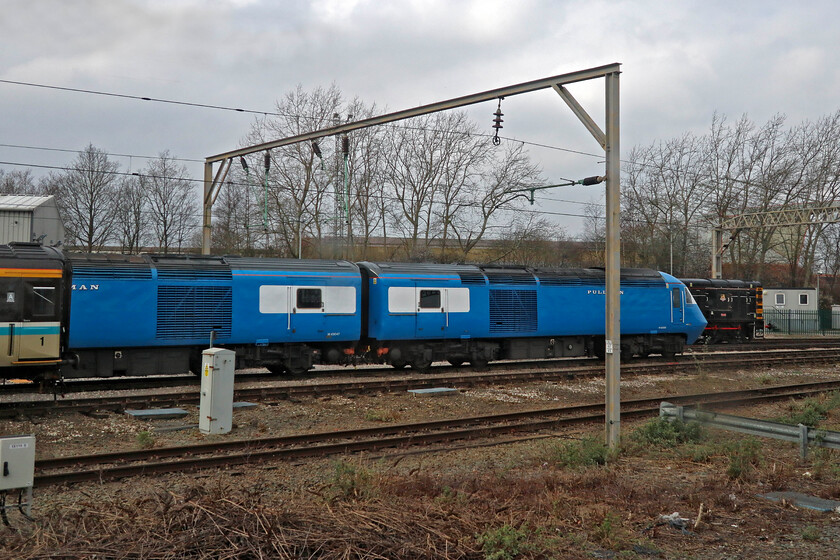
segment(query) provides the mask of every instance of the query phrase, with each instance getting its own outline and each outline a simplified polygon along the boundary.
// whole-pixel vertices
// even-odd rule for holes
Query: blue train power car
[[[71,286],[68,347],[73,362],[61,368],[65,377],[129,375],[198,371],[201,350],[209,345],[213,336],[216,344],[236,350],[238,367],[263,366],[276,373],[303,373],[322,358],[336,360],[347,346],[352,347],[360,337],[361,279],[357,265],[349,262],[227,257],[87,255],[69,255],[68,272]]]
[[[478,366],[497,359],[518,359],[592,355],[603,357],[605,350],[605,275],[603,269],[539,270],[452,265],[377,263],[359,263],[366,278],[369,315],[366,334],[378,348],[387,349],[387,360],[398,369],[407,365],[425,370],[432,361],[447,360],[454,364],[469,362]],[[706,322],[690,293],[680,281],[667,274],[645,269],[623,269],[621,275],[621,351],[624,356],[658,353],[667,356],[682,352],[685,345],[693,343],[703,331]]]

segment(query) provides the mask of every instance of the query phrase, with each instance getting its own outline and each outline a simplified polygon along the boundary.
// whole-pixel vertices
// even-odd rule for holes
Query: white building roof
[[[34,210],[48,202],[53,202],[53,196],[8,195],[0,196],[0,211],[29,211]]]

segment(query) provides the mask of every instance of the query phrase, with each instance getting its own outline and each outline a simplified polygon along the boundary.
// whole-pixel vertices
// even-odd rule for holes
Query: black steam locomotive
[[[752,281],[713,279],[681,279],[690,291],[707,321],[707,326],[698,342],[704,342],[708,344],[740,342],[744,342],[764,337],[763,305],[763,289],[760,282]]]

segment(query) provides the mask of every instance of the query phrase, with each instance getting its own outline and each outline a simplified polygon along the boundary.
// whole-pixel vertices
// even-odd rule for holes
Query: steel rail
[[[356,380],[332,383],[321,383],[236,389],[234,397],[237,401],[269,402],[301,397],[392,392],[443,386],[462,388],[507,383],[507,384],[598,376],[602,374],[600,362],[592,366],[557,370],[529,370],[499,373],[460,373],[456,375],[429,376],[379,380]],[[713,367],[728,367],[745,368],[834,363],[839,360],[836,350],[804,350],[793,354],[751,352],[741,355],[730,355],[723,358],[705,355],[693,355],[677,361],[658,361],[639,364],[625,364],[623,368],[625,377],[650,373],[693,371]],[[0,403],[0,417],[71,412],[89,412],[97,410],[119,411],[132,408],[166,407],[196,405],[201,398],[196,392],[77,398],[66,401],[13,401]]]
[[[227,467],[278,459],[304,458],[408,446],[425,445],[525,431],[536,431],[603,420],[604,403],[556,407],[499,414],[420,422],[351,430],[299,434],[251,440],[238,440],[159,449],[120,452],[40,460],[36,462],[36,486],[78,482],[111,480],[139,475],[187,472],[208,468]],[[676,404],[718,406],[796,397],[840,389],[840,381],[833,381],[711,393],[639,399],[621,402],[628,416],[656,416],[659,412],[659,405],[664,399]],[[78,466],[100,465],[93,469],[53,473],[43,471]],[[129,464],[107,467],[101,465],[117,463],[131,463],[171,457],[181,457],[177,460]],[[206,457],[195,457],[204,454],[217,454],[221,452],[231,453]]]
[[[81,379],[66,379],[55,391],[62,394],[81,392],[191,387],[199,384],[198,378],[191,374],[179,374],[175,375],[155,375],[143,377],[120,377]],[[840,339],[820,338],[818,339],[800,339],[709,345],[696,345],[688,347],[682,357],[697,355],[722,354],[735,352],[796,350],[805,347],[816,349],[837,348],[840,344]],[[347,377],[372,378],[399,375],[399,371],[389,367],[385,368],[337,366],[329,369],[311,370],[298,379],[312,379],[328,377]],[[591,364],[594,359],[588,358],[557,358],[542,360],[529,360],[494,362],[487,365],[491,369],[521,367],[549,369],[560,364],[570,367]],[[34,384],[0,384],[0,395],[33,393],[52,394],[47,388]],[[237,381],[286,381],[292,379],[265,372],[237,372]],[[458,370],[474,371],[468,366],[457,367],[442,363],[432,367],[434,372]],[[412,376],[415,372],[408,370]]]

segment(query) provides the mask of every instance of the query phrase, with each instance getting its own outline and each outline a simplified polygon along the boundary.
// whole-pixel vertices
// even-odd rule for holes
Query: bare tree
[[[306,234],[321,239],[323,228],[333,226],[330,220],[331,189],[336,179],[333,167],[324,164],[336,156],[331,143],[325,139],[314,143],[299,143],[271,150],[268,184],[268,205],[267,228],[270,234],[265,243],[271,246],[274,254],[298,257],[298,247],[302,245],[302,239]],[[276,105],[277,116],[266,117],[255,122],[243,143],[251,145],[329,127],[334,124],[334,116],[340,113],[342,105],[341,92],[334,85],[327,89],[319,88],[307,93],[300,84],[295,90],[285,95]],[[254,185],[262,185],[264,181],[263,153],[247,158]]]
[[[804,206],[831,206],[840,201],[840,178],[837,171],[840,166],[840,111],[815,122],[807,122],[791,131],[789,140],[790,150],[797,163],[795,176],[791,183],[797,187],[790,195],[789,205]],[[782,241],[779,251],[785,258],[788,272],[785,282],[791,285],[805,285],[812,282],[820,239],[829,225],[816,223],[780,229],[778,233]]]
[[[631,151],[630,158],[633,163],[626,175],[626,187],[622,193],[626,210],[623,214],[624,238],[629,248],[627,260],[635,259],[634,265],[653,267],[680,275],[697,274],[689,264],[695,262],[690,251],[696,240],[696,228],[691,227],[701,218],[711,192],[703,172],[705,156],[700,140],[689,134],[679,138]]]
[[[80,153],[64,172],[50,175],[44,182],[45,192],[54,196],[65,225],[67,244],[88,251],[102,250],[111,240],[115,229],[119,182],[117,173],[119,168],[118,164],[109,160],[107,153],[90,145]]]
[[[463,260],[486,234],[499,210],[510,206],[523,194],[517,190],[540,184],[542,180],[540,169],[531,163],[521,143],[507,143],[503,148],[494,148],[462,112],[436,114],[412,120],[408,126],[397,129],[388,139],[387,186],[391,200],[390,217],[394,229],[403,237],[405,258],[414,259]],[[458,253],[449,256],[447,249],[450,244]]]
[[[523,203],[524,189],[545,184],[540,167],[531,162],[522,144],[508,142],[501,148],[497,148],[489,152],[476,179],[468,185],[458,203],[459,212],[456,220],[451,220],[451,224],[456,240],[464,258],[483,239],[498,216],[500,210],[515,208]],[[486,147],[486,140],[482,139],[483,147]]]
[[[589,203],[584,206],[584,213],[585,217],[583,227],[582,239],[584,247],[584,252],[580,261],[580,266],[602,266],[605,261],[606,231],[606,222],[604,206],[596,203]],[[625,241],[622,245],[626,245]],[[622,256],[626,256],[626,252]]]
[[[390,132],[390,128],[380,127],[374,127],[354,131],[348,135],[349,158],[348,163],[348,184],[350,193],[350,213],[351,230],[354,257],[366,260],[371,257],[371,239],[381,235],[383,246],[387,242],[388,232],[386,217],[387,208],[390,201],[385,199],[385,138]],[[354,99],[347,109],[348,114],[352,114],[356,120],[372,117],[379,112],[375,105],[368,107],[358,99]]]
[[[836,176],[838,120],[837,116],[790,130],[785,128],[785,116],[777,115],[758,128],[744,116],[732,126],[722,117],[715,114],[709,134],[701,138],[690,135],[645,147],[633,148],[625,178],[622,202],[625,209],[622,220],[626,260],[642,265],[667,269],[673,256],[675,274],[704,275],[708,272],[708,232],[728,218],[749,213],[769,212],[779,208],[833,202],[839,189]],[[769,262],[785,262],[787,269],[787,283],[800,284],[814,257],[819,230],[812,227],[786,228],[768,227],[739,232],[727,248],[731,276],[763,279]]]
[[[421,260],[429,257],[430,242],[436,235],[433,226],[433,207],[439,195],[439,178],[453,147],[451,141],[459,133],[448,126],[453,123],[453,116],[440,113],[410,120],[408,126],[396,128],[388,138],[386,166],[388,192],[393,201],[391,212],[394,228],[404,240],[404,252],[406,259]],[[462,123],[462,117],[455,117]]]
[[[512,219],[500,229],[501,233],[492,243],[493,248],[498,254],[491,259],[495,263],[517,266],[548,267],[568,265],[570,261],[569,256],[562,248],[566,238],[565,230],[535,213],[516,213]]]
[[[213,245],[219,252],[254,255],[258,238],[265,238],[262,213],[263,193],[261,189],[257,192],[247,180],[244,175],[234,174],[234,180],[228,182],[221,191],[214,207]]]
[[[163,151],[156,160],[150,161],[140,177],[140,184],[148,195],[149,218],[151,227],[158,249],[166,253],[173,249],[180,251],[191,237],[197,220],[196,189],[187,176],[186,168],[182,165],[178,165],[168,151]]]
[[[123,253],[132,254],[140,252],[148,238],[148,228],[149,224],[148,211],[148,197],[138,176],[131,176],[120,181],[115,212],[116,217],[115,236],[121,247]]]
[[[39,195],[41,190],[35,181],[31,170],[19,171],[14,171],[6,172],[0,168],[0,194],[5,195]]]

